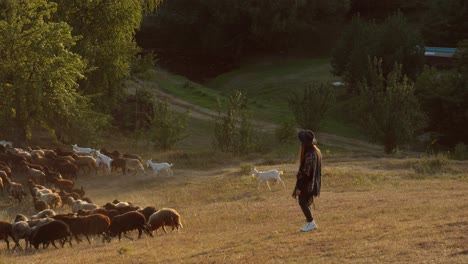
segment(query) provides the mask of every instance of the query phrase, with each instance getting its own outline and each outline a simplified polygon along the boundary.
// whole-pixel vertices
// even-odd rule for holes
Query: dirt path
[[[383,154],[383,146],[369,143],[361,140],[353,139],[327,133],[319,132],[321,133],[317,133],[317,138],[321,143],[331,147],[336,147],[348,150],[348,151],[365,152],[372,154]],[[190,108],[192,117],[200,120],[211,121],[213,118],[218,116],[218,112],[195,105],[167,93],[159,89],[158,90],[152,89],[151,91],[156,93],[161,99],[166,99],[172,110],[178,112],[184,112]],[[277,125],[268,122],[255,120],[256,128],[262,131],[272,131],[276,129]]]

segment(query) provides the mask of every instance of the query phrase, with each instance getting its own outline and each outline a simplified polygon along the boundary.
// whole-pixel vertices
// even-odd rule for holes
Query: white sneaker
[[[305,226],[300,230],[303,232],[305,232],[317,229],[318,228],[314,221],[314,220],[311,222],[307,222]]]

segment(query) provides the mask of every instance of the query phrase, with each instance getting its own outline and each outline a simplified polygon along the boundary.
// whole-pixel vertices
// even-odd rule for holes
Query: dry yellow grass
[[[437,174],[417,177],[411,166],[417,159],[370,159],[324,160],[322,196],[317,200],[314,215],[319,229],[308,233],[298,232],[304,223],[302,212],[291,195],[297,164],[285,164],[259,167],[259,169],[279,168],[285,171],[284,179],[288,188],[284,189],[279,185],[273,185],[270,193],[264,185],[260,192],[256,190],[256,180],[250,176],[239,174],[240,167],[217,168],[208,170],[183,170],[175,168],[174,177],[125,176],[120,174],[81,178],[78,185],[83,185],[89,195],[98,205],[114,199],[128,200],[143,206],[172,207],[180,212],[184,228],[179,232],[159,233],[153,238],[146,236],[134,241],[113,239],[110,244],[103,244],[97,239],[90,245],[84,243],[61,249],[32,250],[25,252],[9,252],[1,241],[0,263],[216,263],[424,263],[468,263],[468,162],[451,162],[449,172],[443,171]],[[3,209],[0,218],[11,221],[13,214],[31,207],[30,203],[21,208],[7,206],[2,198]]]

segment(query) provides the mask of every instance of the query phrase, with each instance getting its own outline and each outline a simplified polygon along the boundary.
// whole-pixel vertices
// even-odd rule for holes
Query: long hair
[[[306,153],[312,150],[316,150],[317,148],[316,149],[315,145],[304,145],[302,143],[300,149],[300,153],[299,158],[300,156],[299,163],[299,167],[300,169],[305,161],[305,153]]]

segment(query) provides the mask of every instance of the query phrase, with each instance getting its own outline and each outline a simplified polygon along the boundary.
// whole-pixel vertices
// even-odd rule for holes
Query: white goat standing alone
[[[171,176],[173,176],[173,172],[172,172],[171,168],[173,165],[174,164],[164,163],[155,163],[151,161],[153,160],[147,160],[146,164],[147,166],[152,168],[153,172],[153,176],[155,176],[157,175],[159,171],[165,171]]]
[[[259,190],[260,188],[261,183],[266,182],[267,185],[270,191],[272,191],[268,182],[270,180],[274,180],[278,183],[279,182],[281,182],[284,188],[286,188],[284,181],[279,176],[283,174],[283,171],[273,170],[271,170],[263,172],[258,171],[256,168],[252,168],[250,172],[251,175],[255,175],[259,181],[257,189]]]

